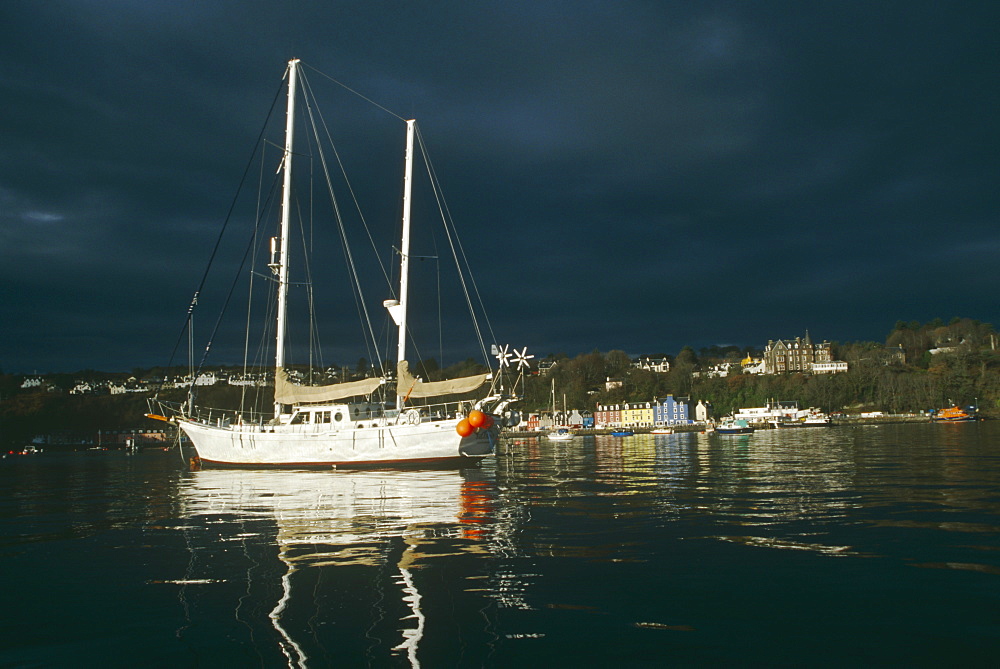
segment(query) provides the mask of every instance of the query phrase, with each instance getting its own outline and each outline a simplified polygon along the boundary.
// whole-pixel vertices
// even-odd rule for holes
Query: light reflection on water
[[[759,431],[749,436],[684,434],[586,437],[567,442],[527,439],[503,443],[496,459],[475,470],[363,472],[180,471],[177,460],[147,456],[37,460],[3,464],[3,548],[9,567],[21,576],[7,588],[22,602],[23,622],[11,623],[18,643],[0,654],[2,664],[95,664],[108,654],[169,664],[285,666],[448,666],[696,664],[937,664],[958,659],[970,664],[990,662],[1000,648],[1000,620],[995,612],[1000,582],[1000,424],[923,425]],[[78,613],[104,600],[123,603],[94,621]],[[59,587],[51,575],[80,575],[70,587]],[[41,630],[63,630],[56,639]]]

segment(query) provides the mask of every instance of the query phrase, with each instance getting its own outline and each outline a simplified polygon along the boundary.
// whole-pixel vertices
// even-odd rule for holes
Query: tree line
[[[716,415],[724,415],[739,407],[761,406],[769,400],[795,400],[803,407],[814,406],[829,411],[879,410],[894,413],[928,411],[952,405],[978,405],[985,415],[1000,415],[1000,354],[997,350],[998,336],[991,325],[966,318],[956,318],[946,324],[940,318],[926,323],[898,321],[884,342],[832,342],[833,359],[848,362],[848,372],[833,374],[790,373],[773,375],[741,374],[739,362],[746,357],[760,357],[762,351],[735,347],[708,347],[696,352],[690,345],[671,358],[670,372],[660,373],[634,367],[630,356],[618,349],[604,353],[597,350],[571,358],[565,355],[550,355],[546,359],[553,364],[546,376],[532,375],[525,380],[522,410],[537,411],[551,407],[554,386],[557,406],[583,409],[592,409],[597,405],[645,402],[671,395],[710,402]],[[729,362],[734,369],[724,378],[705,373],[716,364]],[[902,360],[889,352],[901,348],[906,356]]]
[[[596,406],[648,402],[670,395],[711,402],[715,415],[724,415],[739,407],[760,406],[770,400],[798,401],[801,407],[814,406],[830,412],[876,410],[893,413],[927,411],[953,405],[978,405],[985,416],[1000,417],[1000,338],[990,324],[957,317],[948,323],[936,319],[927,323],[898,321],[883,342],[832,343],[833,358],[849,362],[848,372],[820,375],[797,373],[774,375],[741,374],[739,362],[746,357],[760,357],[762,351],[735,347],[682,348],[676,355],[649,355],[670,359],[670,372],[660,373],[634,367],[632,357],[621,350],[593,351],[572,357],[564,354],[549,355],[543,360],[553,363],[547,374],[529,373],[514,388],[523,397],[517,406],[523,413],[550,409],[554,393],[558,408],[593,410]],[[129,377],[88,371],[46,376],[47,383],[62,388],[63,392],[19,389],[24,376],[0,374],[0,435],[5,444],[23,443],[36,432],[67,430],[84,432],[147,428],[145,395],[68,395],[65,391],[79,378]],[[413,370],[432,381],[477,373],[486,369],[471,359],[443,368],[431,359],[416,363]],[[240,405],[246,390],[222,384],[197,390],[204,405],[232,409]],[[134,378],[164,377],[183,372],[179,369],[132,370]],[[714,365],[728,361],[735,369],[725,377],[712,377],[705,373]],[[161,398],[180,401],[188,395],[185,389],[161,390]],[[886,352],[897,346],[905,352],[905,362]],[[365,361],[359,361],[355,373],[372,373]],[[514,386],[513,376],[507,372],[507,388]]]

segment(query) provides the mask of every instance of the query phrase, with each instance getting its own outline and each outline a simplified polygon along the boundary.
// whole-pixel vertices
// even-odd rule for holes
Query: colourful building
[[[690,402],[690,398],[675,398],[672,394],[666,397],[658,400],[654,403],[654,421],[657,426],[667,425],[688,424],[693,423],[692,411]]]
[[[621,410],[619,405],[598,405],[593,415],[594,421],[594,427],[598,428],[613,427],[621,427]]]
[[[625,404],[622,409],[621,414],[621,427],[648,427],[653,425],[654,417],[653,403],[645,403]]]

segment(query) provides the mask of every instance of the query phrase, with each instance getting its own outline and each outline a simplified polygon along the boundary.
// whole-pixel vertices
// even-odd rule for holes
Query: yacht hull
[[[456,420],[426,422],[415,425],[396,425],[334,430],[320,426],[265,426],[213,425],[182,419],[177,424],[190,439],[203,465],[266,467],[342,467],[365,468],[437,465],[462,463],[492,455],[498,436],[498,428],[481,429],[466,438],[456,433]]]

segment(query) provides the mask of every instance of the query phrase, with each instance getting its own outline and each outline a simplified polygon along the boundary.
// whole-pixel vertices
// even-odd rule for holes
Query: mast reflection
[[[188,520],[183,529],[192,554],[183,585],[222,583],[229,579],[205,578],[234,558],[233,544],[240,546],[245,560],[244,592],[236,599],[236,617],[246,628],[259,656],[271,654],[289,667],[349,660],[340,649],[361,639],[368,660],[378,661],[378,653],[389,653],[412,666],[419,666],[418,651],[427,631],[426,597],[436,593],[421,592],[420,570],[443,557],[485,553],[494,492],[492,484],[478,471],[301,472],[295,471],[208,470],[193,472],[182,481],[180,491],[181,516]],[[376,594],[354,611],[343,611],[344,600],[361,586],[375,586]],[[186,611],[191,611],[191,594],[185,586],[180,594]],[[194,623],[190,622],[177,633],[192,636]],[[272,633],[257,629],[266,618]],[[356,629],[364,633],[340,638],[348,630]],[[223,574],[242,573],[230,564]]]

